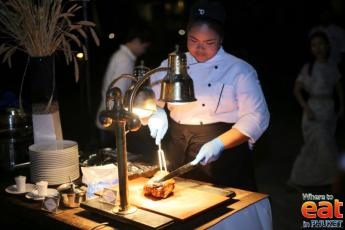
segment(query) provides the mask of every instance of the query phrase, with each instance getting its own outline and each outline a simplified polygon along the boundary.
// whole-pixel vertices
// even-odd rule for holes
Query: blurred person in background
[[[327,34],[331,48],[329,52],[329,57],[328,61],[337,65],[343,77],[345,73],[345,29],[340,26],[334,22],[334,16],[331,7],[326,4],[326,6],[320,14],[319,19],[319,24],[313,27],[310,31],[309,36],[317,31],[321,31]]]
[[[327,34],[321,31],[315,31],[309,38],[309,45],[312,58],[308,63],[304,64],[295,82],[294,90],[294,94],[303,111],[302,122],[302,131],[304,142],[300,153],[297,157],[293,165],[288,185],[293,186],[301,186],[316,187],[323,187],[329,190],[335,181],[337,166],[337,156],[338,150],[335,135],[337,119],[344,117],[344,102],[342,85],[340,81],[341,75],[337,67],[337,64],[330,60],[330,54],[331,46],[329,38]],[[335,111],[334,94],[335,93],[339,102],[338,111]],[[304,93],[307,92],[307,99]]]
[[[145,54],[147,50],[151,43],[152,36],[151,32],[148,27],[142,25],[138,25],[131,28],[128,33],[123,44],[121,44],[117,51],[113,53],[109,61],[103,80],[101,95],[102,99],[100,103],[98,111],[96,117],[96,124],[100,132],[101,146],[104,147],[113,147],[115,144],[114,130],[105,128],[100,124],[99,117],[99,113],[103,110],[105,110],[106,92],[110,83],[119,77],[123,74],[133,74],[133,71],[136,64],[137,58]],[[115,86],[120,88],[123,96],[127,89],[131,86],[132,82],[130,79],[125,78],[118,81]]]

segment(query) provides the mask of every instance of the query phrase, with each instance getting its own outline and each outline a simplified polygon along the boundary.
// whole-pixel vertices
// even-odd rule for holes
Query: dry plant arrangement
[[[11,68],[11,58],[17,49],[24,52],[31,57],[41,57],[50,56],[59,51],[63,51],[67,65],[73,62],[76,82],[79,80],[79,71],[77,61],[72,48],[74,42],[82,50],[87,61],[87,49],[83,42],[87,37],[87,33],[90,33],[97,46],[99,45],[99,40],[94,30],[95,23],[88,21],[81,21],[73,22],[72,20],[75,16],[76,12],[83,7],[75,4],[65,10],[64,5],[61,0],[0,0],[0,32],[3,36],[4,43],[0,47],[0,55],[3,55],[3,63],[7,61]]]

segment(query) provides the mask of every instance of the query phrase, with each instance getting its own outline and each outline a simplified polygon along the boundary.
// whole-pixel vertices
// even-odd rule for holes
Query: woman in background
[[[304,65],[295,82],[294,93],[296,98],[303,110],[302,125],[302,129],[304,144],[293,166],[288,184],[303,186],[327,186],[334,183],[336,173],[337,157],[338,150],[335,138],[335,134],[337,118],[342,117],[344,112],[343,92],[340,80],[341,76],[338,70],[337,65],[329,61],[330,45],[328,37],[325,33],[319,31],[314,33],[310,37],[310,48],[312,56],[312,60],[308,63]],[[334,92],[336,93],[340,104],[338,112],[335,111]],[[308,100],[303,97],[303,90],[308,94]]]

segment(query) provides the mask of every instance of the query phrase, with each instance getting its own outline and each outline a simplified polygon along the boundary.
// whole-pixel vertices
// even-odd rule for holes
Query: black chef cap
[[[219,2],[210,2],[206,0],[199,0],[192,6],[189,20],[192,21],[199,19],[208,19],[216,21],[221,24],[223,25],[225,21],[226,15],[226,14],[223,7],[222,6]]]

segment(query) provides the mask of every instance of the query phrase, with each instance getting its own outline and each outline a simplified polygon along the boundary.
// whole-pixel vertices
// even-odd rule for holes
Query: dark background
[[[87,0],[78,2],[85,7],[78,16],[93,21],[97,24],[96,29],[101,41],[101,47],[96,47],[92,41],[88,41],[89,47],[89,62],[79,61],[81,76],[79,82],[75,82],[73,74],[73,65],[66,66],[63,55],[56,55],[57,68],[58,94],[61,113],[64,138],[76,140],[86,148],[92,148],[97,145],[98,141],[95,135],[94,117],[100,101],[100,90],[104,73],[110,56],[122,42],[127,31],[134,24],[143,21],[152,28],[154,40],[146,55],[139,59],[145,60],[145,65],[151,68],[157,67],[168,55],[174,48],[175,44],[179,44],[186,51],[185,41],[186,37],[178,34],[178,30],[184,29],[188,18],[189,8],[196,1],[168,0],[123,0],[113,1]],[[224,46],[225,50],[247,61],[256,68],[271,111],[274,112],[276,104],[289,104],[291,111],[301,112],[292,95],[292,86],[298,72],[308,55],[307,36],[311,27],[319,23],[319,14],[327,7],[331,9],[335,23],[344,26],[344,4],[342,0],[290,1],[258,1],[252,0],[232,1],[223,1],[227,16],[225,30]],[[18,52],[13,57],[13,68],[9,69],[6,64],[0,65],[1,76],[0,81],[0,97],[4,91],[11,91],[18,96],[26,60],[25,54]],[[114,39],[108,39],[109,32],[116,34]],[[294,112],[290,112],[282,115],[287,118]]]
[[[302,112],[292,94],[293,83],[301,67],[308,57],[307,36],[310,28],[319,23],[319,16],[323,9],[330,7],[334,22],[344,28],[345,16],[345,2],[341,0],[297,0],[269,1],[247,0],[227,0],[223,2],[227,15],[224,45],[225,50],[247,61],[254,66],[258,73],[271,115],[270,126],[255,146],[254,152],[256,175],[260,192],[271,194],[271,202],[275,229],[298,229],[301,225],[300,216],[300,193],[293,193],[286,191],[285,183],[288,178],[292,164],[300,149],[302,142],[300,123]],[[114,1],[94,0],[87,1],[77,1],[85,6],[84,11],[79,17],[85,17],[98,25],[96,29],[101,41],[101,47],[96,47],[90,39],[89,44],[89,62],[80,61],[81,77],[78,83],[74,81],[73,66],[64,66],[64,55],[57,55],[57,79],[61,121],[64,139],[75,140],[83,151],[91,151],[99,147],[99,139],[97,130],[94,124],[95,116],[100,100],[100,90],[103,77],[109,57],[121,43],[128,28],[136,22],[145,21],[150,25],[154,33],[154,40],[146,55],[142,57],[147,67],[154,68],[174,49],[175,44],[179,44],[186,50],[185,43],[186,37],[178,34],[178,29],[184,29],[188,16],[189,6],[196,1],[180,0],[118,0]],[[9,69],[6,64],[0,65],[0,96],[6,91],[12,91],[15,95],[19,95],[19,88],[26,61],[26,56],[18,51],[13,57],[13,68]],[[344,151],[344,121],[340,121],[338,125],[337,138],[340,148]],[[108,39],[109,33],[115,33],[115,39]]]

